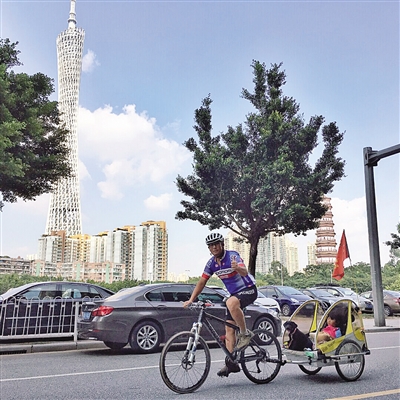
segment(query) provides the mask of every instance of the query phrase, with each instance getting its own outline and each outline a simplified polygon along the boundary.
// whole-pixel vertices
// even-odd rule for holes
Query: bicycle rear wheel
[[[189,341],[191,341],[190,350],[192,350],[194,343],[194,335],[190,332],[180,332],[170,338],[163,348],[160,358],[160,373],[165,384],[174,392],[182,394],[190,393],[196,390],[203,384],[207,377],[209,372],[211,363],[210,352],[208,346],[202,337],[199,337],[199,341],[195,350],[195,356],[192,362],[189,359],[191,352],[187,350]]]
[[[282,354],[281,347],[276,337],[269,331],[261,329],[253,330],[254,335],[249,344],[242,352],[240,357],[242,369],[247,378],[253,382],[259,384],[264,384],[270,382],[277,376],[282,364]],[[259,336],[263,338],[263,341],[259,340]]]
[[[338,373],[341,378],[346,381],[356,381],[362,374],[364,369],[365,363],[365,358],[359,345],[355,341],[351,340],[344,340],[338,347],[335,354],[342,356],[339,361],[335,362],[335,366]]]

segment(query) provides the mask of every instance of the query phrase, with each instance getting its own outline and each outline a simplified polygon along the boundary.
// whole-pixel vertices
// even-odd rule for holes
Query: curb
[[[380,327],[364,328],[364,331],[367,333],[376,333],[381,332],[396,331],[400,331],[400,327],[386,326],[382,327]]]
[[[44,343],[22,344],[0,345],[0,355],[22,354],[33,353],[47,352],[60,351],[81,350],[88,349],[107,349],[109,348],[103,344],[105,343],[98,341],[87,341],[81,342],[66,342]]]

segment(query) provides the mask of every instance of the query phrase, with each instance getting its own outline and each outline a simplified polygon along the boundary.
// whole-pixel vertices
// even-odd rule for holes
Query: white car
[[[257,300],[254,301],[254,304],[260,305],[272,310],[275,310],[280,315],[281,311],[279,303],[275,300],[271,298],[266,297],[264,294],[259,291],[258,290],[258,295]]]
[[[317,286],[318,289],[323,289],[327,291],[340,299],[343,298],[349,298],[353,300],[359,307],[362,312],[373,312],[373,305],[371,301],[359,295],[349,288],[345,288],[338,286],[330,286]]]

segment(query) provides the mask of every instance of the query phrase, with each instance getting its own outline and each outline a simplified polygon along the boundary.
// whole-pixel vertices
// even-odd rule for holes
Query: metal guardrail
[[[0,295],[0,340],[27,339],[38,338],[73,337],[77,342],[77,322],[83,300],[91,300],[88,298],[83,299],[59,298],[49,298],[37,299],[13,298],[2,300]]]

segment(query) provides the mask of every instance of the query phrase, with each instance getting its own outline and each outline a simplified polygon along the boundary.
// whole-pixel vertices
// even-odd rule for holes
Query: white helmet
[[[208,245],[219,242],[224,242],[224,240],[223,236],[219,233],[212,233],[208,235],[205,240],[206,244]]]

